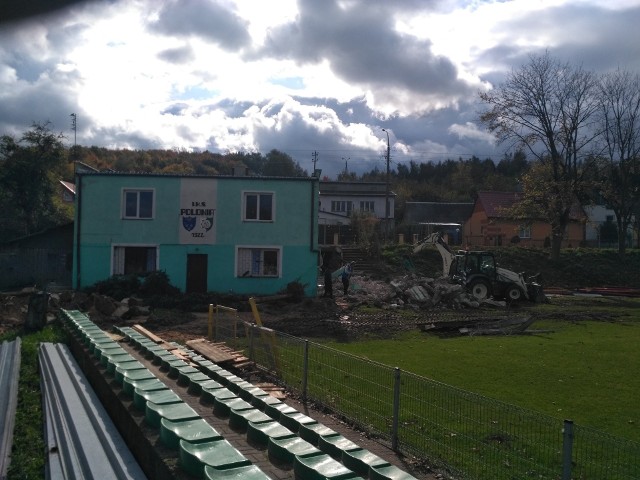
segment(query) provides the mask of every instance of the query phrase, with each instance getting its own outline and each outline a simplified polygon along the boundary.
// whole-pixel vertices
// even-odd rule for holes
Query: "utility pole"
[[[316,168],[316,164],[318,160],[318,152],[316,151],[315,150],[312,154],[313,159],[312,160],[313,164],[313,168],[314,174],[315,175]]]
[[[389,134],[386,129],[382,128],[382,131],[386,132],[387,138],[386,165],[386,183],[385,206],[385,242],[388,241],[389,228],[390,212],[390,199],[389,201],[390,193],[390,149]]]
[[[74,133],[74,142],[73,155],[73,159],[76,160],[77,151],[76,147],[77,143],[77,116],[75,113],[71,113],[73,114],[70,114],[71,120],[71,126]]]

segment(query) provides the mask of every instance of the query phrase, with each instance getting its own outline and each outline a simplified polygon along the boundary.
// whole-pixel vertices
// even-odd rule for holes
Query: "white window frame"
[[[137,248],[155,248],[155,262],[154,269],[145,272],[141,272],[141,275],[159,270],[159,258],[160,252],[159,245],[155,244],[133,244],[128,243],[124,244],[113,244],[111,250],[111,275],[123,275],[125,270],[125,255],[120,256],[116,250],[116,249]]]
[[[518,236],[522,239],[531,239],[531,226],[521,225],[519,228],[519,232]]]
[[[360,203],[360,211],[364,212],[368,212],[375,213],[375,201],[367,200],[361,200]]]
[[[276,215],[276,197],[275,192],[271,191],[244,191],[242,199],[242,220],[249,222],[257,222],[270,223],[275,221]],[[271,219],[264,219],[260,218],[260,199],[261,195],[269,195],[271,198]],[[247,201],[248,197],[253,195],[257,196],[257,205],[256,218],[251,218],[247,217]]]
[[[237,278],[282,278],[282,246],[250,245],[236,245],[235,272]],[[264,252],[277,252],[277,273],[264,273]],[[259,259],[256,260],[256,255],[259,255]]]
[[[155,219],[156,197],[156,193],[154,188],[123,188],[121,198],[121,215],[123,219],[144,220]],[[140,214],[140,192],[150,192],[152,204],[151,207],[151,215],[142,217]],[[136,215],[127,215],[127,193],[137,193],[136,211]]]
[[[350,214],[353,209],[353,202],[346,200],[332,200],[331,203],[331,212],[336,213],[345,213]]]

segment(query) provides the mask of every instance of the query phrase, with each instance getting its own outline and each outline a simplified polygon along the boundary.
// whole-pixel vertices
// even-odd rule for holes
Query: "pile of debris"
[[[412,273],[404,276],[395,278],[388,282],[378,281],[365,276],[354,275],[350,295],[356,301],[367,303],[380,308],[410,308],[415,310],[439,308],[459,309],[468,308],[478,308],[482,305],[490,305],[498,307],[506,307],[506,302],[489,299],[480,302],[465,290],[463,286],[450,283],[445,276],[437,279],[420,276]]]

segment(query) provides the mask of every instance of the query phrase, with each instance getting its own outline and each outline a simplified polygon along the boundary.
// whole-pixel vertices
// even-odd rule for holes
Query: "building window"
[[[244,198],[244,220],[253,221],[273,221],[274,215],[274,197],[273,193],[245,193]]]
[[[518,236],[522,239],[530,239],[531,237],[531,227],[529,226],[520,226],[519,232]]]
[[[352,202],[350,201],[332,201],[331,204],[331,212],[338,213],[350,213],[352,210]]]
[[[360,201],[360,210],[364,212],[372,212],[372,214],[375,210],[375,202],[373,201]]]
[[[243,248],[237,249],[237,267],[236,272],[238,277],[280,277],[280,248]]]
[[[158,258],[156,246],[115,246],[113,249],[113,275],[134,274],[144,274],[157,270],[157,260]]]
[[[148,219],[153,218],[154,202],[154,190],[124,190],[123,195],[123,217],[126,219]]]

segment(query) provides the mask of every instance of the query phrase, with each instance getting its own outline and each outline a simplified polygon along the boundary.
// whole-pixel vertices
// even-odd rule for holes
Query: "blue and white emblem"
[[[196,223],[197,217],[191,217],[183,216],[182,219],[182,223],[184,228],[188,231],[189,231],[193,230],[196,225]]]

